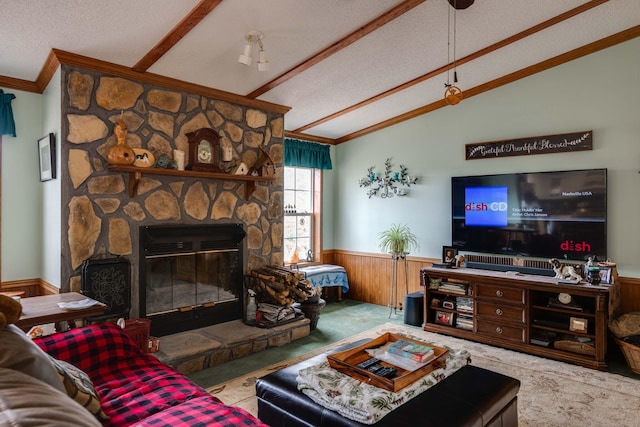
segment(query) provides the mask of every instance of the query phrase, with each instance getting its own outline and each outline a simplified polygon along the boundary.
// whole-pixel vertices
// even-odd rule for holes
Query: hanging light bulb
[[[264,50],[263,44],[261,39],[258,40],[259,46],[259,58],[257,63],[259,72],[260,71],[268,71],[269,67],[269,62],[266,58],[266,54]]]
[[[252,62],[251,54],[252,52],[252,48],[251,41],[248,40],[243,50],[243,52],[240,56],[239,55],[238,62],[248,66],[250,66]]]

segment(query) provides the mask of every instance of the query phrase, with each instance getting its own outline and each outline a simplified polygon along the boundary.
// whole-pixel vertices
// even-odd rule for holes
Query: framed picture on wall
[[[38,140],[39,160],[40,181],[47,181],[56,178],[56,168],[55,137],[53,133],[50,133]]]

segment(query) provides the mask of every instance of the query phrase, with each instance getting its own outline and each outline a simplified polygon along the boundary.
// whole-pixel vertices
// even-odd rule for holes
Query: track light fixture
[[[238,58],[238,62],[248,66],[252,65],[252,59],[253,43],[257,44],[259,48],[258,59],[257,65],[259,71],[267,71],[269,68],[269,62],[266,58],[266,55],[262,41],[264,36],[260,31],[251,31],[246,36],[247,43],[246,43],[242,53]]]

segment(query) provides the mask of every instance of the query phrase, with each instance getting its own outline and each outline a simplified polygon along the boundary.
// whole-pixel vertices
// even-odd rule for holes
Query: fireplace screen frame
[[[174,225],[142,226],[139,230],[140,253],[139,284],[139,316],[151,319],[151,335],[160,336],[208,326],[242,318],[244,303],[243,281],[244,261],[244,239],[246,235],[242,224],[232,224],[184,225]],[[205,304],[197,304],[154,313],[147,313],[147,258],[154,259],[160,256],[183,256],[191,254],[204,254],[214,252],[226,252],[237,255],[230,272],[226,273],[229,287],[236,298]]]

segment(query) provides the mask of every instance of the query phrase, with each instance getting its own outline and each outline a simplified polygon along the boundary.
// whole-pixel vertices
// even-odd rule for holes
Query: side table
[[[72,302],[87,299],[87,297],[79,293],[73,292],[56,294],[24,298],[20,300],[22,307],[22,314],[16,325],[20,328],[26,331],[34,326],[51,323],[57,323],[101,315],[108,308],[104,303],[98,303],[92,306],[78,309],[65,309],[61,308],[56,304],[59,302]]]

